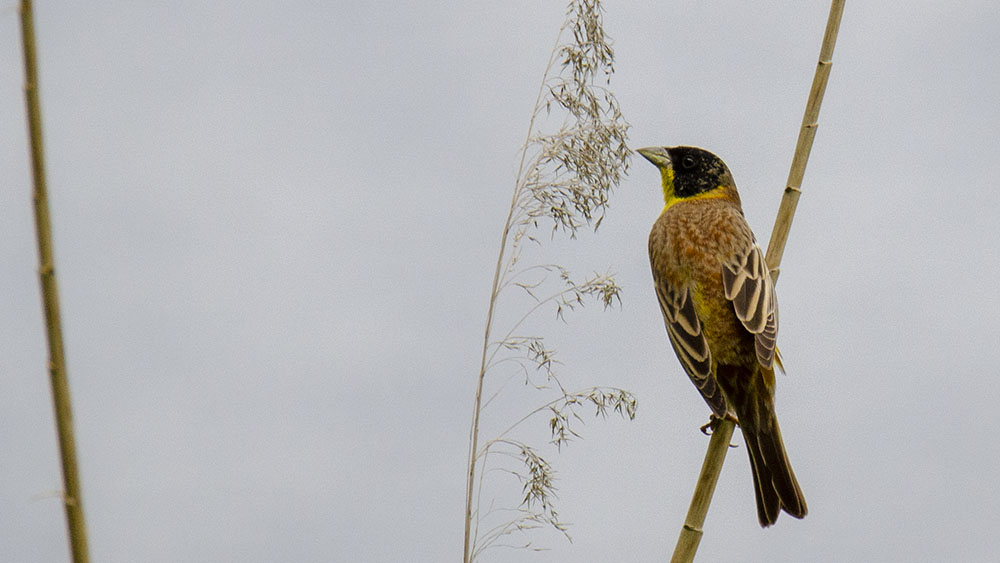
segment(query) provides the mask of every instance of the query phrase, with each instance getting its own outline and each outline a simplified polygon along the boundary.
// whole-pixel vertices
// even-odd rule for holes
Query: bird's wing
[[[718,388],[712,372],[712,361],[709,347],[688,289],[674,287],[665,280],[659,279],[656,283],[656,291],[670,341],[674,350],[684,369],[716,415],[723,418],[726,414],[727,408],[725,397]]]
[[[722,265],[722,278],[726,298],[732,301],[736,315],[747,330],[755,336],[755,346],[757,358],[761,365],[768,368],[773,367],[776,351],[776,338],[778,327],[778,307],[773,282],[762,251],[750,235],[747,246],[737,251],[733,257]]]

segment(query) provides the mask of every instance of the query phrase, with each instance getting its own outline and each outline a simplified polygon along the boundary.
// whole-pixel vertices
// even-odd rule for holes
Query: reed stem
[[[51,224],[47,194],[42,137],[41,114],[38,92],[37,65],[32,4],[30,0],[22,0],[20,10],[24,54],[25,80],[24,88],[28,121],[33,182],[33,199],[39,257],[39,275],[42,293],[49,355],[48,367],[55,413],[64,487],[63,500],[67,521],[73,563],[85,563],[89,561],[88,547],[77,462],[70,396],[67,382],[58,294],[51,237]]]
[[[766,262],[776,283],[783,254],[799,197],[806,166],[818,126],[819,113],[832,65],[832,58],[844,6],[845,0],[833,0],[812,85],[807,102],[789,175],[773,228],[766,256]],[[688,563],[693,561],[703,533],[702,529],[716,484],[723,465],[734,428],[732,421],[722,420],[715,428],[711,438],[688,512],[670,563]]]

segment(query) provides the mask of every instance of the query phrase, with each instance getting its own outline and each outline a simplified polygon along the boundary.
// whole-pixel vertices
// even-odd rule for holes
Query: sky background
[[[496,253],[532,105],[564,10],[563,2],[178,2],[38,2],[36,16],[45,140],[55,247],[86,516],[93,561],[458,561],[461,556],[465,466],[476,371]],[[779,379],[777,404],[786,446],[811,510],[802,522],[783,515],[772,529],[759,529],[745,449],[733,449],[722,473],[699,553],[703,561],[986,561],[1000,551],[1000,451],[997,447],[1000,349],[1000,229],[998,73],[1000,13],[992,2],[847,3],[815,144],[779,278],[782,348],[788,375]],[[558,512],[571,526],[572,543],[546,531],[524,537],[549,551],[491,550],[483,561],[664,561],[673,549],[708,440],[697,431],[709,413],[669,347],[647,269],[646,237],[663,204],[655,168],[635,158],[597,234],[550,238],[546,223],[524,263],[559,262],[580,276],[611,270],[624,290],[621,306],[605,311],[596,303],[557,322],[549,309],[528,324],[558,351],[563,382],[569,388],[605,385],[630,389],[640,400],[635,421],[584,417],[583,438],[556,452],[538,418],[518,436],[538,446],[558,472]],[[642,2],[607,2],[605,29],[614,40],[617,72],[610,83],[630,124],[630,146],[695,144],[719,154],[734,172],[751,226],[765,245],[789,167],[828,12],[828,2]],[[38,288],[16,3],[7,1],[0,14],[0,559],[25,563],[68,560],[59,471]],[[484,432],[495,432],[546,399],[524,391],[516,376],[484,417]],[[520,487],[499,473],[489,476],[497,505],[517,505]],[[501,302],[501,322],[513,320],[524,302]]]

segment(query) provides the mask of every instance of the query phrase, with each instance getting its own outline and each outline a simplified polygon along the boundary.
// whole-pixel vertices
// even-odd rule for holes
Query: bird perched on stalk
[[[750,458],[759,520],[762,528],[774,524],[781,509],[799,519],[807,514],[807,505],[786,455],[774,408],[775,366],[783,369],[777,348],[778,308],[773,283],[762,252],[742,212],[741,203],[732,174],[719,157],[699,147],[648,147],[637,151],[660,170],[665,205],[649,236],[649,254],[656,292],[670,341],[683,367],[712,410],[712,423],[721,418],[730,418],[740,426]]]

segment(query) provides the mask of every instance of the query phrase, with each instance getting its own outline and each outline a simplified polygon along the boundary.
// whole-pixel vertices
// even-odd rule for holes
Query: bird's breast
[[[680,203],[663,210],[650,234],[649,249],[654,278],[665,281],[672,286],[689,290],[716,363],[741,365],[754,358],[753,337],[742,325],[736,316],[732,303],[725,298],[722,276],[722,262],[735,253],[741,244],[751,244],[752,240],[745,240],[749,231],[738,209],[729,209],[710,201],[693,201]]]

